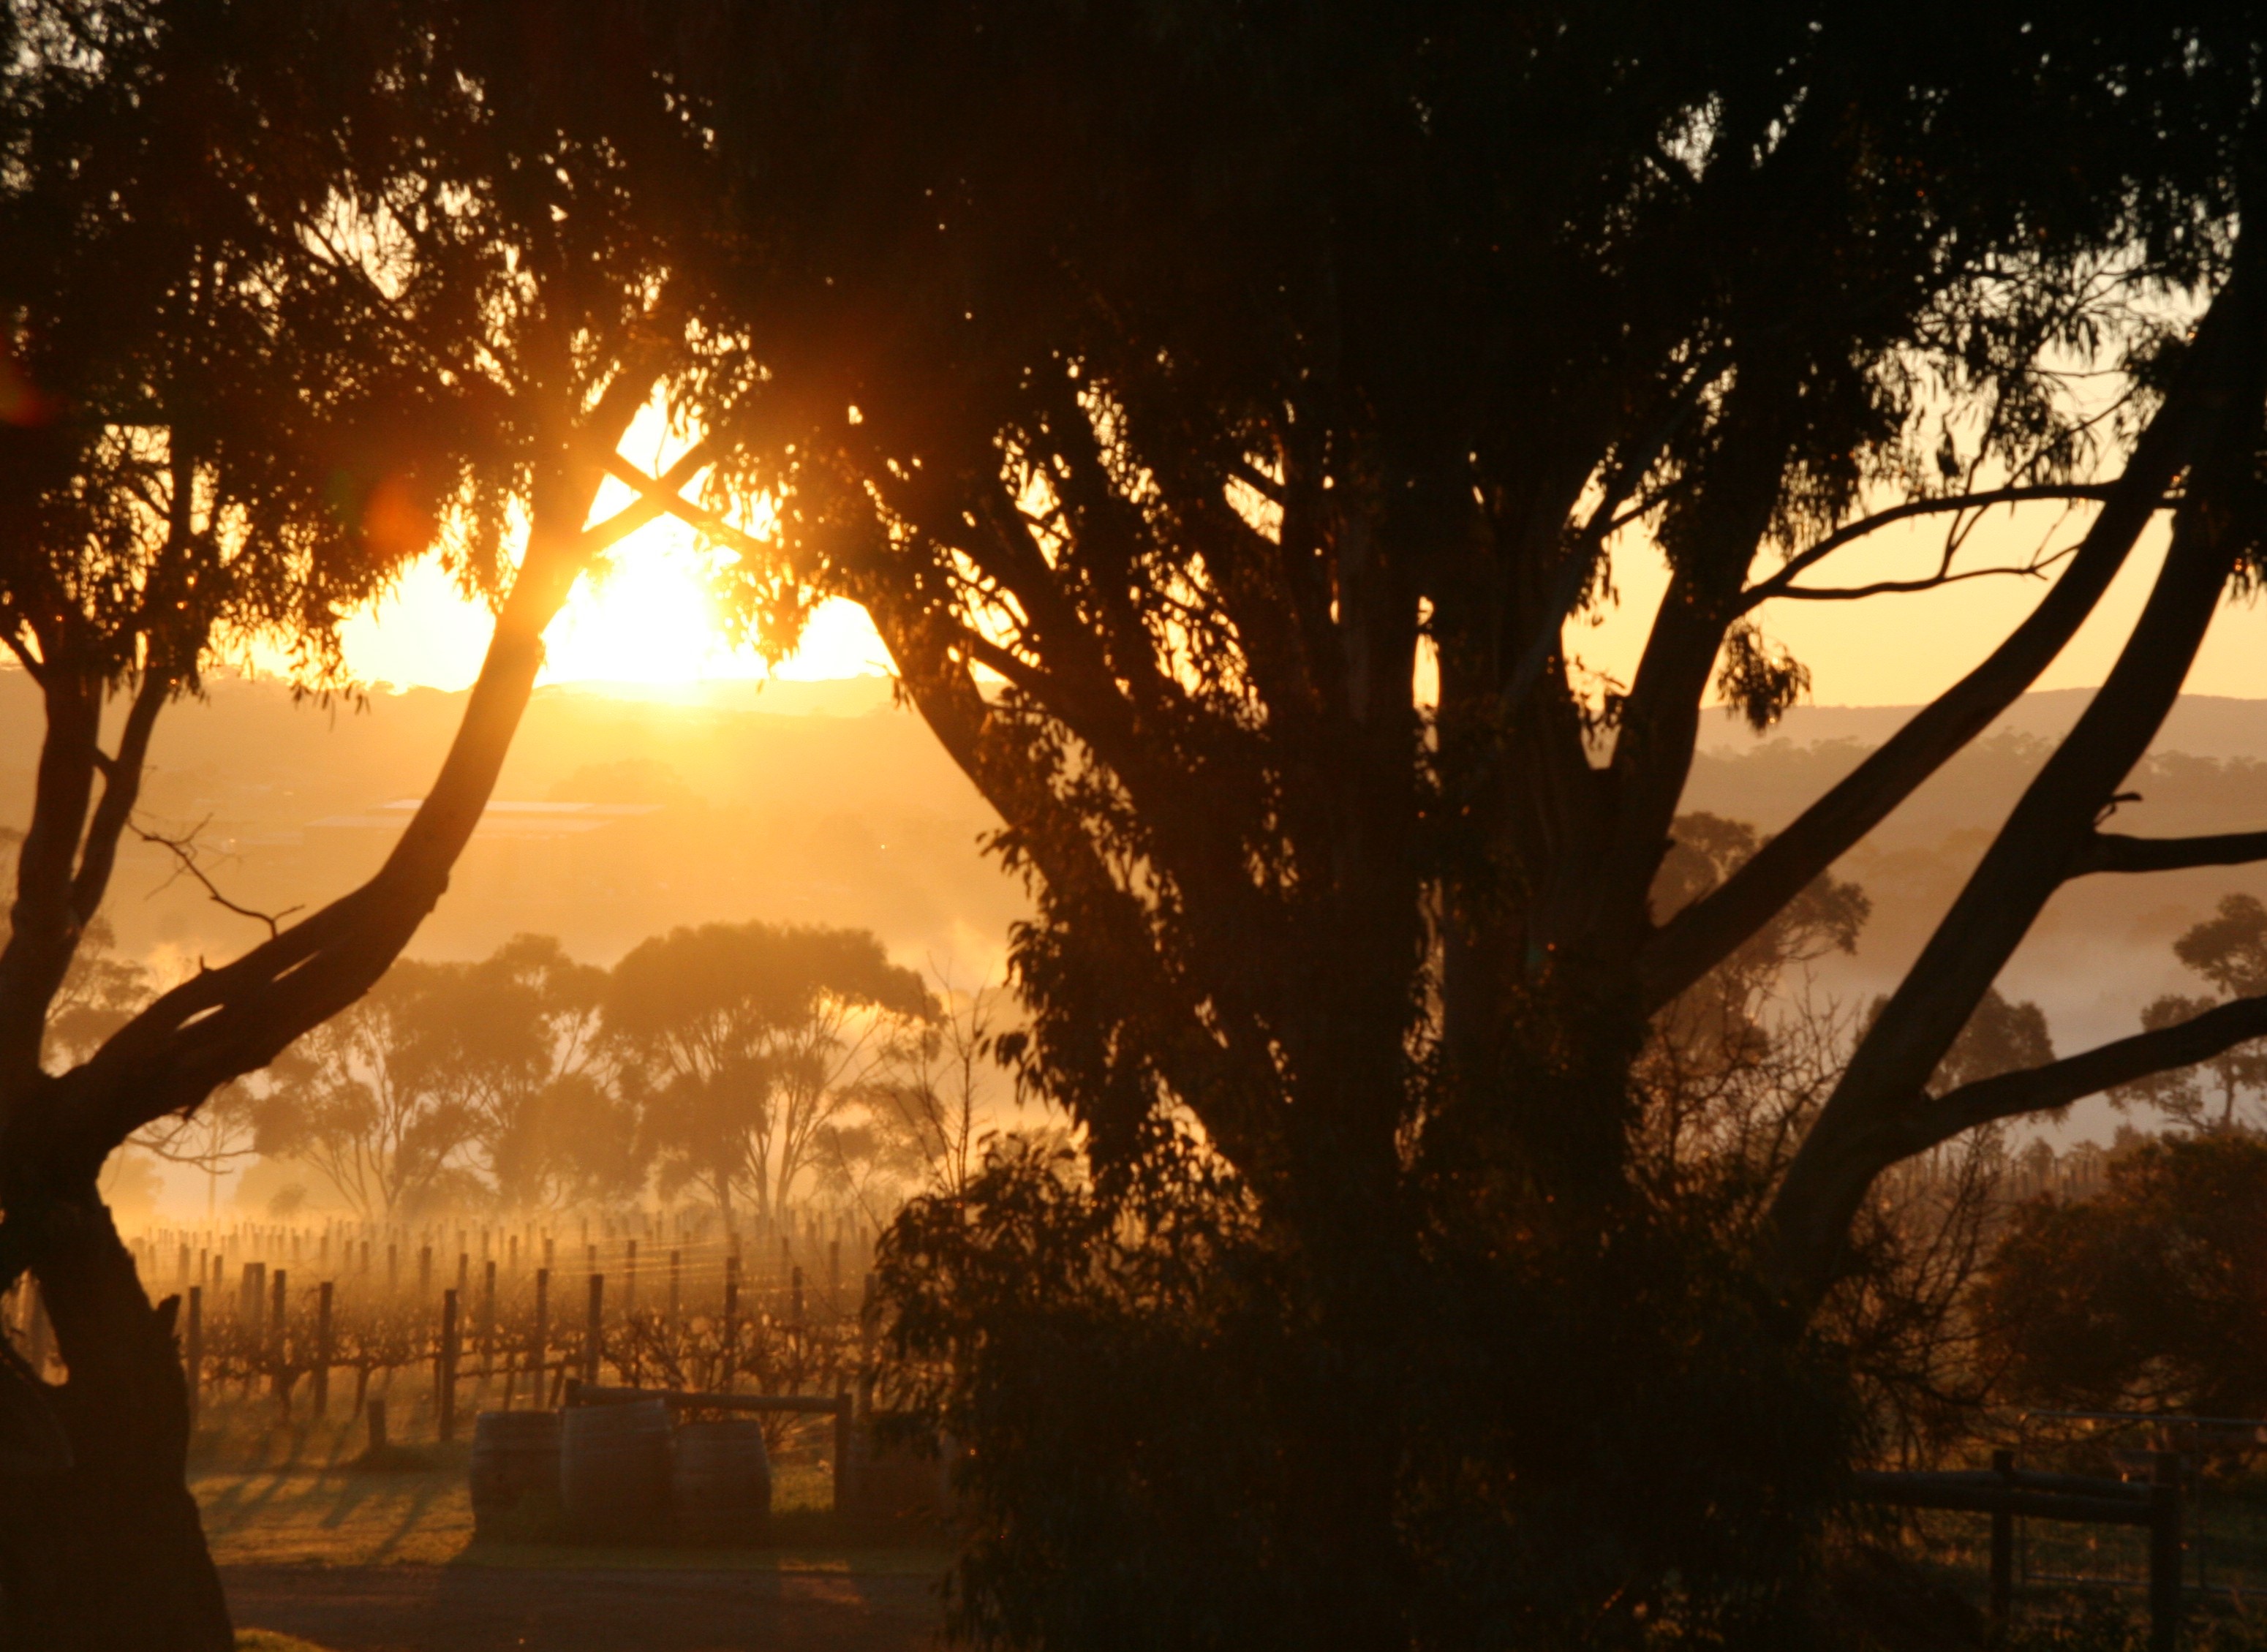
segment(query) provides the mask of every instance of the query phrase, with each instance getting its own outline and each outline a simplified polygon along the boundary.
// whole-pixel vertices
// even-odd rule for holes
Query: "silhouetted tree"
[[[182,1476],[188,1428],[170,1300],[153,1311],[99,1197],[97,1174],[117,1145],[167,1115],[184,1115],[358,998],[380,978],[437,899],[485,804],[542,658],[541,633],[591,559],[657,512],[642,503],[593,523],[605,461],[688,341],[660,250],[623,204],[630,158],[693,136],[657,86],[611,99],[604,137],[591,135],[581,68],[530,54],[517,21],[479,7],[305,8],[246,0],[29,0],[0,11],[0,635],[41,692],[47,720],[0,980],[0,1283],[36,1272],[70,1378],[50,1386],[0,1355],[23,1460],[46,1464],[38,1494],[0,1498],[0,1582],[11,1638],[51,1648],[227,1648],[228,1615]],[[363,885],[155,996],[68,1071],[42,1068],[50,1012],[108,888],[159,715],[256,638],[280,644],[309,689],[338,686],[337,619],[382,590],[437,534],[459,576],[496,603],[496,629],[453,744],[384,867]]]
[[[2213,1011],[2229,1000],[2257,996],[2267,990],[2267,910],[2253,897],[2234,893],[2222,899],[2215,916],[2193,925],[2174,943],[2175,956],[2222,992],[2220,1000],[2167,994],[2145,1007],[2141,1018],[2145,1032],[2169,1032]],[[2198,1079],[2208,1073],[2219,1089],[2219,1122],[2223,1128],[2234,1123],[2239,1096],[2267,1087],[2267,1045],[2255,1039],[2228,1046],[2195,1067],[2153,1073],[2109,1090],[2110,1099],[2120,1105],[2147,1105],[2188,1124],[2201,1121],[2206,1106]]]
[[[867,931],[749,923],[682,928],[640,943],[616,966],[605,1000],[605,1031],[619,1045],[642,1100],[648,1140],[658,1151],[664,1184],[693,1181],[708,1192],[729,1226],[736,1193],[746,1197],[761,1215],[786,1209],[799,1178],[813,1168],[822,1132],[862,1100],[861,1089],[910,1023],[933,1015],[935,1004],[917,973],[889,963],[878,940]]]
[[[776,648],[821,593],[865,604],[915,705],[1006,823],[998,845],[1039,904],[1014,947],[1027,1073],[1077,1115],[1094,1180],[1067,1204],[1023,1171],[979,1186],[1000,1219],[917,1215],[893,1274],[912,1359],[967,1358],[930,1399],[976,1443],[984,1513],[960,1574],[972,1628],[1022,1644],[1097,1637],[1356,1644],[1649,1634],[1653,1613],[1767,1599],[1734,1583],[1772,1544],[1729,1552],[1734,1496],[1809,1485],[1760,1413],[1713,1413],[1716,1478],[1641,1486],[1624,1472],[1632,1430],[1720,1380],[1797,1385],[1806,1325],[1846,1270],[1852,1223],[1886,1170],[1965,1133],[2209,1055],[2267,1029],[2267,998],[1996,1076],[1931,1085],[2043,905],[2070,878],[2257,858],[2267,836],[2153,841],[2101,827],[2255,543],[2267,291],[2237,209],[2252,183],[2259,40],[2251,18],[2215,9],[1343,4],[1290,9],[1067,9],[1008,1],[973,7],[703,8],[681,79],[745,187],[727,203],[745,246],[725,313],[769,371],[759,390],[692,399],[730,457],[701,502],[641,485],[744,553],[743,592]],[[2172,546],[2107,683],[2037,775],[1776,1176],[1757,1271],[1632,1185],[1647,1024],[1754,938],[2039,678],[2167,510]],[[978,1333],[1025,1299],[986,1291],[1039,1222],[1060,1281],[1127,1269],[1107,1334],[1201,1349],[1227,1272],[1170,1296],[1096,1210],[1159,1156],[1183,1172],[1214,1154],[1256,1215],[1216,1217],[1291,1308],[1214,1377],[1253,1386],[1213,1414],[1267,1419],[1288,1484],[1247,1505],[1256,1545],[1201,1487],[1114,1524],[1107,1560],[1033,1499],[1074,1437],[997,1404],[1015,1384]],[[2035,609],[1900,732],[1673,917],[1652,904],[1708,701],[1769,726],[1806,677],[1765,627],[1775,604],[1873,601],[1991,571],[1967,533],[1986,509],[2041,499],[2089,510]],[[1579,622],[1609,598],[1608,546],[1641,524],[1671,574],[1631,682],[1599,684],[1581,669]],[[1163,1588],[1079,1597],[1082,1562],[1162,1580],[1194,1538],[1178,1514],[1249,1556],[1217,1620]],[[1943,564],[1903,582],[1837,581],[1837,555],[1883,527],[1944,523]],[[757,542],[710,512],[765,494],[778,534]],[[1106,1334],[1068,1286],[1053,1333]]]
[[[266,1157],[291,1159],[314,1170],[345,1204],[366,1220],[393,1220],[448,1186],[451,1162],[472,1134],[472,1110],[440,1061],[435,1026],[459,983],[450,966],[397,962],[367,995],[303,1037],[275,1061],[257,1109],[256,1149]]]
[[[441,984],[422,1000],[419,1059],[431,1083],[463,1108],[467,1164],[485,1182],[485,1193],[512,1210],[546,1209],[632,1193],[642,1183],[646,1164],[635,1138],[635,1118],[600,1057],[600,1010],[607,976],[602,969],[572,961],[554,937],[523,934],[477,965],[437,966]]]

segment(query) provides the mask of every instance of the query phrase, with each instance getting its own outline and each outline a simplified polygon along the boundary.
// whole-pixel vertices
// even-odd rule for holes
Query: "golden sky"
[[[1859,603],[1775,603],[1762,614],[1766,630],[1808,665],[1818,705],[1912,704],[1942,689],[1987,652],[2046,588],[2042,579],[2016,576],[1976,580],[1929,593],[1874,598]],[[664,686],[763,674],[752,654],[727,647],[705,600],[693,534],[664,520],[622,542],[604,579],[580,586],[550,634],[546,682],[612,681]],[[436,566],[417,568],[387,601],[350,621],[345,632],[350,667],[363,681],[460,688],[473,680],[488,631],[486,610],[459,597]],[[1570,627],[1567,642],[1587,666],[1627,682],[1666,577],[1657,554],[1646,540],[1627,535],[1614,556],[1619,603],[1597,623]],[[2163,548],[2162,518],[2096,614],[2041,680],[2041,688],[2098,685],[2139,610]],[[2191,693],[2267,698],[2267,608],[2238,601],[2223,609],[2188,685]],[[839,601],[820,611],[801,650],[779,673],[789,678],[826,679],[886,672],[886,654],[861,609]],[[1942,527],[1919,522],[1846,549],[1813,577],[1839,584],[1910,576],[1934,564]],[[2024,562],[2042,542],[2059,548],[2083,526],[2052,506],[1997,513],[1971,536],[1962,566]]]

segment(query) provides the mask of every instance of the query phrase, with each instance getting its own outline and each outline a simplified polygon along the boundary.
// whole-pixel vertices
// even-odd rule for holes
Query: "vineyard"
[[[577,1222],[571,1236],[542,1225],[238,1224],[202,1229],[153,1227],[128,1238],[150,1298],[180,1297],[176,1328],[194,1406],[219,1399],[265,1401],[279,1421],[359,1415],[373,1393],[386,1397],[400,1421],[426,1420],[444,1441],[476,1410],[556,1406],[568,1380],[701,1391],[829,1395],[848,1391],[866,1357],[860,1315],[875,1237],[868,1227],[811,1212],[726,1233],[712,1215],[652,1210]],[[7,1297],[4,1317],[16,1347],[48,1377],[60,1377],[36,1286],[26,1281]]]

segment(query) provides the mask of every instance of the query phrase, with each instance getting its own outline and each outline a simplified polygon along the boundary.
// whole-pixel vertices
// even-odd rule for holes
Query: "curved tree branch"
[[[1910,1106],[2054,891],[2062,885],[2120,781],[2145,753],[2175,700],[2254,525],[2245,517],[2267,396],[2267,333],[2254,324],[2229,340],[2230,381],[2198,448],[2168,549],[2142,613],[2102,686],[2025,791],[1981,862],[1859,1046],[1784,1178],[1771,1211],[1775,1260],[1791,1292],[1813,1302],[1831,1275],[1852,1217],[1877,1174],[1904,1154]],[[2231,285],[2249,288],[2266,244],[2247,236]]]
[[[1750,609],[1771,599],[1803,594],[1794,586],[1794,579],[1835,552],[1897,523],[1923,516],[2040,502],[2107,502],[2117,483],[2013,487],[1949,496],[1910,501],[1873,514],[1838,530],[1789,559],[1768,578],[1749,587],[1742,595],[1742,609]]]
[[[202,972],[161,995],[110,1038],[83,1066],[40,1085],[9,1120],[6,1162],[15,1175],[92,1175],[117,1143],[161,1116],[193,1107],[226,1081],[268,1063],[296,1039],[356,1001],[381,977],[447,887],[450,872],[483,813],[543,660],[542,635],[582,573],[602,547],[660,514],[661,506],[646,498],[596,526],[584,526],[605,472],[598,464],[569,458],[539,482],[527,548],[454,738],[433,785],[380,870],[363,885],[224,966]],[[591,418],[597,439],[620,440],[651,380],[612,387]]]

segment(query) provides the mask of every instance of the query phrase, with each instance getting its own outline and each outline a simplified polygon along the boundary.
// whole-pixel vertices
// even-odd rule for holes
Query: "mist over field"
[[[950,966],[972,979],[997,967],[1009,922],[1023,908],[1017,886],[979,853],[979,838],[998,822],[915,716],[893,705],[887,680],[870,677],[828,682],[727,683],[664,695],[605,686],[552,687],[536,694],[481,829],[409,957],[471,960],[522,931],[555,935],[577,959],[608,966],[642,938],[679,924],[754,918],[871,928],[902,963]],[[465,694],[379,688],[359,704],[294,705],[287,687],[269,680],[223,679],[160,725],[141,814],[167,833],[194,832],[213,879],[232,901],[268,912],[318,904],[370,875],[407,818],[395,804],[417,797],[462,715]],[[106,913],[127,954],[219,962],[260,936],[260,926],[215,906],[161,848],[129,840]],[[0,736],[14,760],[0,771],[0,820],[26,818],[39,743],[38,696],[18,671],[0,672]]]
[[[972,987],[1000,973],[1009,926],[1027,910],[1022,889],[981,848],[998,819],[881,677],[812,682],[727,682],[667,692],[612,685],[562,685],[537,694],[485,824],[410,957],[472,961],[523,932],[556,936],[575,959],[608,966],[640,941],[679,925],[757,919],[872,929],[899,963]],[[297,704],[281,683],[234,678],[161,725],[143,815],[158,830],[195,833],[214,882],[236,903],[268,912],[313,906],[370,873],[392,842],[419,787],[458,721],[463,694],[379,688],[360,703]],[[1860,1007],[1894,986],[2086,694],[2071,690],[2029,695],[1838,865],[1873,903],[1856,951],[1811,966],[1814,1001]],[[2058,894],[2002,977],[2006,995],[2041,1005],[2058,1051],[2070,1052],[2136,1030],[2141,1007],[2161,994],[2199,989],[2171,955],[2170,942],[2234,891],[2267,897],[2267,867],[2079,879]],[[1775,832],[1898,726],[1911,708],[1797,707],[1765,738],[1712,713],[1683,805]],[[2267,701],[2191,696],[2126,786],[2119,827],[2153,836],[2243,829],[2267,817]],[[130,841],[107,911],[120,952],[150,963],[160,977],[234,955],[258,936],[259,926],[214,904],[160,847]],[[21,672],[0,672],[0,732],[19,760],[0,770],[0,819],[27,814],[40,708]],[[2116,1118],[2097,1098],[2045,1131],[2059,1142],[2107,1135]],[[254,1166],[243,1189],[256,1202],[282,1168]],[[194,1173],[174,1171],[167,1197],[187,1198]]]
[[[2030,694],[1931,780],[1837,866],[1836,874],[1864,887],[1873,908],[1854,956],[1831,956],[1814,967],[1818,991],[1855,1000],[1890,990],[1919,951],[2021,792],[2086,705],[2090,690]],[[2069,1053],[2139,1030],[2140,1008],[2161,994],[2202,990],[2172,955],[2171,942],[2233,892],[2267,896],[2267,868],[2250,866],[2169,871],[2142,877],[2099,875],[2066,883],[2050,903],[1999,980],[2004,995],[2040,1003],[2059,1052]],[[2191,695],[2177,704],[2152,751],[2121,789],[2140,796],[2118,806],[2117,829],[2151,837],[2255,829],[2267,815],[2267,701]],[[1761,740],[1735,720],[1711,717],[1683,806],[1746,821],[1770,833],[1852,768],[1912,713],[1912,708],[1800,707]],[[2109,1111],[2098,1098],[2076,1106],[2059,1134],[2080,1136],[2109,1128]]]

